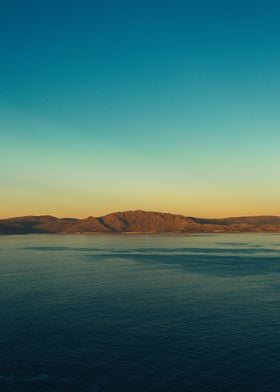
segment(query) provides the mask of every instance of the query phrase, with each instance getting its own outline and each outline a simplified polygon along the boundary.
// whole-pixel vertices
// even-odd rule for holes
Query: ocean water
[[[136,392],[257,391],[280,391],[280,234],[218,234],[214,235],[170,236],[98,235],[94,236],[34,235],[0,237],[0,392]]]

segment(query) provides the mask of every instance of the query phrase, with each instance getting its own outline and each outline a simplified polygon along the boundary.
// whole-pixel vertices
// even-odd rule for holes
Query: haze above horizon
[[[0,65],[0,128],[1,132],[0,155],[0,218],[15,216],[48,214],[58,216],[100,216],[109,212],[140,209],[182,214],[186,216],[213,217],[252,215],[280,215],[280,185],[278,181],[280,162],[280,117],[279,106],[280,92],[279,17],[280,5],[273,1],[237,1],[230,3],[222,1],[111,1],[99,2],[87,0],[62,2],[28,0],[24,2],[2,2],[0,21],[1,60]]]

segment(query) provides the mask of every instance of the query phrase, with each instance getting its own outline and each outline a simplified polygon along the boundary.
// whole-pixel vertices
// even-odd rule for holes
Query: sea
[[[0,392],[179,392],[238,391],[271,392],[280,390],[280,234],[136,235],[39,235],[0,236]]]

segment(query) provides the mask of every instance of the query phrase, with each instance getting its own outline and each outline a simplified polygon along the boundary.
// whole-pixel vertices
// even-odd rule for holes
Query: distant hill
[[[165,213],[138,210],[134,211],[118,212],[99,217],[89,217],[85,219],[65,218],[58,218],[51,216],[29,216],[14,218],[0,220],[0,234],[4,235],[11,234],[57,233],[144,233],[194,233],[261,232],[280,232],[280,217],[276,216],[264,216],[238,217],[219,219],[205,219]]]

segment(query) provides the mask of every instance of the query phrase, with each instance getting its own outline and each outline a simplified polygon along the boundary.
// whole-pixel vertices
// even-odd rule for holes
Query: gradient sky
[[[0,0],[0,217],[34,214],[81,217],[104,214],[115,210],[143,209],[165,211],[205,217],[262,214],[280,214],[280,29],[279,24],[280,6],[278,1],[216,1],[94,0]]]

